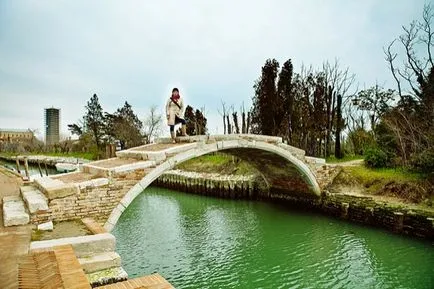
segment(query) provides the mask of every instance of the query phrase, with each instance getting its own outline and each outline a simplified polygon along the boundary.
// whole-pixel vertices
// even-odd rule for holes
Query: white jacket
[[[185,110],[184,103],[182,97],[180,97],[177,102],[177,106],[171,98],[169,98],[166,104],[166,116],[168,119],[168,125],[175,125],[175,115],[179,118],[184,119],[184,114]]]

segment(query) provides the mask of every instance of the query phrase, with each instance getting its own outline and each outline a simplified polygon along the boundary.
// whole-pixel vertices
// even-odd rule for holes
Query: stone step
[[[121,266],[121,257],[115,252],[104,252],[106,253],[96,254],[91,256],[80,258],[78,260],[86,274]]]
[[[3,198],[3,216],[4,226],[12,226],[23,225],[28,224],[30,220],[29,215],[26,211],[24,202],[20,196],[8,196]]]
[[[134,163],[127,164],[109,168],[106,167],[98,166],[98,163],[94,164],[87,164],[82,166],[82,171],[86,173],[90,173],[96,175],[103,176],[107,177],[112,176],[118,173],[122,173],[136,170],[140,169],[144,169],[148,168],[153,167],[157,164],[153,161],[147,160],[149,161],[138,161]]]
[[[115,252],[115,245],[116,241],[114,236],[108,232],[103,234],[91,235],[75,237],[57,239],[31,242],[30,247],[30,251],[40,251],[52,250],[53,247],[62,245],[66,245],[70,244],[73,248],[75,253],[78,258],[82,258],[84,257],[107,252]]]
[[[169,147],[159,150],[154,151],[146,147],[151,147],[155,144],[138,147],[122,151],[116,153],[119,158],[131,158],[139,160],[151,160],[157,162],[155,163],[160,163],[166,160],[168,156],[180,153],[197,147],[197,143],[183,143],[185,144],[180,144]]]
[[[61,198],[78,193],[79,191],[78,187],[72,183],[65,183],[62,181],[57,179],[53,179],[49,177],[42,177],[44,178],[39,178],[35,180],[35,184],[39,190],[45,194],[48,198],[50,200],[58,198]]]
[[[35,212],[48,210],[48,204],[47,199],[43,193],[35,187],[33,186],[22,186],[20,189],[23,198],[31,214],[34,214]]]
[[[114,267],[116,268],[112,268],[94,272],[92,273],[86,274],[88,280],[92,287],[93,288],[104,285],[125,281],[128,279],[128,275],[126,271],[121,267]],[[129,288],[131,287],[121,286],[123,287],[118,287],[121,288]],[[148,287],[144,287],[142,288],[146,288]]]

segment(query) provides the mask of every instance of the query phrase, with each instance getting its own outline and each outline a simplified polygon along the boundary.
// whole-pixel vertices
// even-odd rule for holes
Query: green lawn
[[[378,169],[368,168],[364,166],[355,166],[353,167],[346,167],[345,170],[349,172],[354,177],[358,179],[363,183],[367,183],[378,180],[381,180],[385,182],[395,181],[400,182],[413,182],[421,180],[425,177],[422,174],[411,172],[402,168],[380,168]]]

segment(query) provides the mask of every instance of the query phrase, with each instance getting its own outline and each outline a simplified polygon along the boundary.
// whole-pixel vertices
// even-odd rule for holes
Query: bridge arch
[[[293,153],[275,144],[262,141],[241,139],[239,140],[225,140],[212,143],[197,143],[197,146],[186,151],[177,154],[163,162],[147,174],[135,185],[127,192],[120,202],[112,211],[104,226],[107,231],[111,231],[118,221],[124,211],[133,201],[133,200],[166,171],[173,169],[176,165],[197,157],[215,152],[237,149],[252,149],[267,152],[279,156],[293,165],[301,176],[309,186],[311,191],[315,196],[320,198],[321,190],[314,173],[309,166]]]

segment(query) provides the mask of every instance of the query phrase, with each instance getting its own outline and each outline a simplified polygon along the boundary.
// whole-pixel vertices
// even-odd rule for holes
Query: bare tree
[[[147,116],[144,121],[144,132],[146,139],[145,143],[150,143],[151,139],[160,135],[162,130],[162,126],[163,118],[161,113],[158,113],[158,106],[154,105],[150,107],[149,112]]]
[[[251,113],[249,110],[247,113],[246,129],[245,133],[248,134],[250,132],[251,118]]]
[[[229,114],[226,115],[227,127],[227,132],[228,134],[232,134],[232,128],[230,120],[230,118]]]
[[[233,121],[236,135],[237,134],[241,133],[240,132],[239,124],[238,119],[237,111],[234,110],[232,106],[232,113]]]
[[[244,134],[247,133],[246,126],[247,128],[246,123],[246,115],[245,111],[244,102],[243,102],[241,107],[241,111],[242,125],[241,131],[243,135]]]
[[[407,85],[409,89],[405,91],[417,99],[420,99],[421,94],[420,87],[426,83],[428,73],[434,65],[432,55],[432,51],[434,44],[434,32],[432,26],[432,22],[434,18],[434,13],[433,8],[430,4],[426,4],[423,10],[422,21],[413,21],[407,26],[402,26],[403,33],[396,39],[391,42],[386,49],[383,48],[385,55],[385,60],[389,63],[389,67],[396,82],[398,87],[398,92],[401,98],[403,97],[402,84],[403,80]],[[403,65],[399,67],[395,64],[398,60],[398,54],[392,50],[396,43],[400,43],[405,52],[403,56]],[[421,51],[426,51],[426,56],[421,56],[417,54]]]
[[[224,103],[222,99],[221,104],[222,102],[222,111],[218,110],[218,112],[222,118],[223,122],[224,132],[223,134],[226,134],[227,129],[226,128],[226,117],[228,113],[227,111],[225,101]]]

